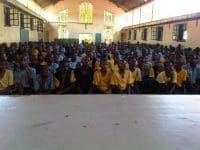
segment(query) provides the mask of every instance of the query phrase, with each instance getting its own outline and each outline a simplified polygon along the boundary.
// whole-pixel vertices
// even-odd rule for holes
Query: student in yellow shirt
[[[187,75],[187,71],[184,69],[183,68],[184,60],[182,59],[178,59],[177,61],[176,59],[176,63],[175,67],[177,74],[177,85],[176,83],[177,87],[176,90],[176,94],[181,94],[186,93],[186,85]]]
[[[95,72],[93,78],[93,86],[94,84],[93,91],[94,93],[103,94],[109,94],[111,93],[111,89],[110,82],[112,75],[112,71],[108,69],[108,61],[106,59],[102,59],[100,62],[100,65],[101,69],[96,71]]]
[[[132,76],[133,80],[133,84],[131,86],[131,93],[140,93],[138,82],[141,82],[142,80],[140,67],[139,69],[136,64],[137,62],[135,58],[130,58],[129,61],[129,66]]]
[[[131,73],[128,69],[127,71],[125,67],[125,63],[122,59],[120,62],[119,60],[118,67],[119,65],[119,70],[114,72],[111,79],[112,90],[114,94],[119,94],[130,93],[130,85],[134,84],[133,83],[133,79],[131,75]]]
[[[158,75],[156,80],[157,80],[159,84],[160,82],[161,94],[173,94],[175,92],[175,88],[177,83],[177,74],[174,70],[173,64],[170,62],[166,62],[164,66],[164,71],[162,72]]]
[[[12,89],[12,87],[14,83],[13,82],[13,72],[10,70],[6,69],[6,63],[7,63],[5,59],[1,58],[3,59],[0,59],[0,94],[9,94],[9,93]]]

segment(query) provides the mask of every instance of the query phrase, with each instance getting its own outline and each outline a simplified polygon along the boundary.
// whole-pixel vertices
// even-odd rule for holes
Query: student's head
[[[161,62],[157,62],[156,64],[158,72],[160,72],[164,71],[164,64]]]
[[[118,63],[119,70],[121,71],[125,71],[125,66],[126,68],[125,62],[122,60],[121,59]]]
[[[69,67],[69,63],[66,61],[64,61],[60,63],[60,72],[62,73],[66,73],[68,71]]]
[[[5,72],[7,63],[5,59],[4,58],[0,58],[0,73],[4,73]]]
[[[181,69],[184,63],[183,59],[180,58],[175,61],[175,65],[176,69]]]
[[[41,68],[41,76],[44,77],[48,77],[49,75],[49,70],[48,65],[42,65]]]
[[[103,70],[107,70],[107,64],[108,64],[106,59],[101,59],[100,64],[101,69]]]
[[[195,60],[194,62],[195,59],[193,55],[190,55],[188,58],[188,63],[189,61],[190,65],[196,65]]]
[[[21,69],[25,69],[28,65],[27,59],[25,57],[21,56],[20,56],[18,60],[19,64],[21,68]]]
[[[45,59],[47,63],[51,64],[52,63],[54,62],[54,55],[52,54],[48,54]]]
[[[145,65],[145,58],[144,57],[140,57],[138,60],[138,66],[143,67],[141,66]]]
[[[87,56],[85,56],[82,60],[83,67],[84,66],[88,66],[90,62],[90,58]]]
[[[172,63],[170,62],[165,62],[164,66],[165,72],[170,72],[174,71],[174,67]]]
[[[137,60],[133,57],[128,59],[130,60],[128,61],[129,63],[130,68],[135,68],[137,64]]]

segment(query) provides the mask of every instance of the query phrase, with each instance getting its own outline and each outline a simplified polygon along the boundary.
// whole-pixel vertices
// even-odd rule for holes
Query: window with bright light
[[[148,29],[146,28],[142,30],[141,39],[145,41],[147,41],[147,39]]]
[[[175,24],[173,30],[173,37],[172,37],[174,41],[183,41],[183,42],[187,40],[188,36],[187,29],[187,25],[185,24]]]
[[[67,28],[67,26],[59,26],[58,33],[58,38],[61,39],[65,39],[69,38],[69,32]]]
[[[163,27],[162,26],[160,27],[152,27],[152,40],[162,41],[163,39]]]
[[[104,25],[111,26],[115,25],[114,24],[114,14],[106,10],[104,10]]]
[[[91,3],[87,2],[84,2],[80,4],[79,9],[79,22],[82,23],[93,23],[93,5]]]
[[[20,21],[21,19],[21,28],[30,28],[31,26],[31,20],[29,15],[25,14],[21,14],[20,17],[21,15]]]
[[[200,1],[198,0],[181,0],[181,2],[178,0],[155,0],[132,10],[131,11],[124,14],[117,18],[119,25],[123,27],[133,25],[137,25],[141,23],[145,23],[153,21],[155,21],[168,18],[180,16],[194,13],[198,13],[200,9]],[[186,32],[185,35],[187,35]]]
[[[5,26],[19,26],[19,14],[18,10],[14,9],[15,8],[4,7],[4,12],[5,20],[4,18],[5,22]]]
[[[108,28],[104,29],[104,39],[106,43],[110,43],[113,39],[113,29],[111,28]]]
[[[58,20],[60,23],[64,23],[68,22],[68,16],[69,18],[68,9],[64,9],[66,10],[61,11],[58,16]]]

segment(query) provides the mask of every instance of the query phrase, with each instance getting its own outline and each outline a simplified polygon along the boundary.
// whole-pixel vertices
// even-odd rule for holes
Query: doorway
[[[87,43],[92,43],[93,41],[93,34],[79,34],[79,43],[83,43],[81,42],[83,41]]]

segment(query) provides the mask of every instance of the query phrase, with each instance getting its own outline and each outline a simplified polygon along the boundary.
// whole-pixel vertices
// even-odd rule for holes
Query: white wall
[[[155,44],[159,43],[165,45],[171,45],[176,46],[179,44],[183,45],[185,47],[190,47],[194,48],[196,47],[200,47],[200,20],[192,20],[194,21],[180,22],[178,23],[187,23],[188,38],[185,42],[181,42],[173,41],[172,38],[173,28],[174,24],[178,24],[177,23],[169,24],[167,24],[163,25],[163,40],[161,41],[151,40],[151,27],[147,27],[148,29],[148,40],[146,41],[141,40],[141,36],[142,28],[138,29],[140,28],[135,29],[137,30],[137,40],[134,41],[133,38],[134,29],[130,28],[131,29],[123,30],[120,32],[125,34],[125,38],[121,40],[124,42],[130,41],[131,43],[135,43],[138,41],[144,43],[148,43]],[[130,30],[132,29],[132,39],[130,40],[128,40],[128,31]]]

